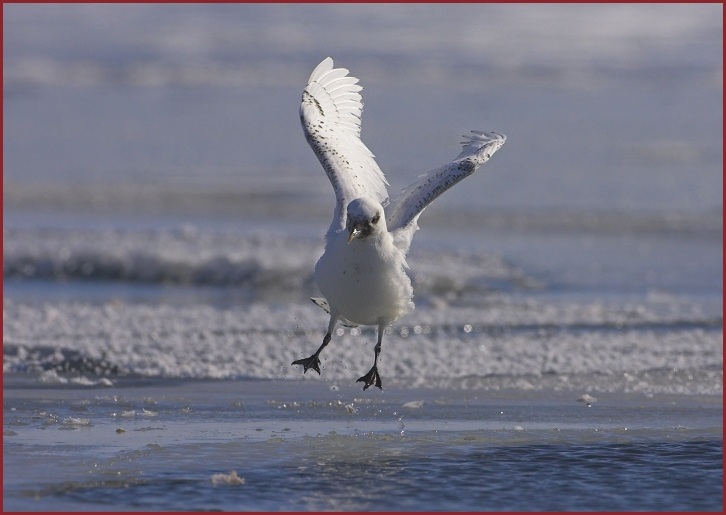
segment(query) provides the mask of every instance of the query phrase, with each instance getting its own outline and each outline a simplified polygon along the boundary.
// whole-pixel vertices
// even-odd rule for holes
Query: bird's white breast
[[[364,239],[357,239],[348,244],[346,230],[329,235],[325,251],[317,263],[315,270],[315,280],[320,290],[332,308],[350,321],[362,325],[374,325],[392,322],[413,309],[413,292],[410,280],[404,269],[405,265],[405,256],[394,246],[392,236],[387,233]]]

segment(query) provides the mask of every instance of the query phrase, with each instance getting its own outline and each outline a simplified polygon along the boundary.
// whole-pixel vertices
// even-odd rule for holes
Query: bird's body
[[[328,235],[325,250],[315,268],[315,280],[321,292],[332,308],[350,323],[358,325],[387,325],[413,310],[413,291],[410,279],[405,271],[406,267],[405,255],[394,243],[392,235],[384,228],[380,231],[365,238],[355,238],[349,243],[349,233],[345,231],[338,231]],[[379,223],[386,223],[382,218]]]
[[[319,355],[329,342],[337,322],[349,325],[377,325],[378,333],[374,364],[371,370],[357,381],[364,381],[364,389],[374,384],[381,389],[381,382],[377,367],[384,329],[397,319],[413,310],[413,290],[407,272],[406,256],[421,213],[432,201],[452,186],[473,173],[503,144],[506,138],[498,134],[473,131],[464,143],[464,149],[455,160],[422,176],[389,204],[385,178],[370,152],[360,139],[360,120],[362,108],[358,79],[348,76],[347,69],[334,69],[332,58],[326,58],[314,70],[303,93],[300,111],[303,128],[307,139],[327,173],[336,195],[336,203],[333,220],[327,232],[325,250],[315,268],[315,281],[326,300],[312,299],[329,310],[330,319],[323,343],[311,357],[292,362],[319,372]]]

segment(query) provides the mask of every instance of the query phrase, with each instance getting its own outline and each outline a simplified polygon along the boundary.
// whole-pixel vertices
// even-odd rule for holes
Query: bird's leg
[[[368,373],[358,379],[356,382],[364,382],[363,390],[365,390],[372,385],[374,385],[382,390],[382,383],[377,368],[377,360],[381,350],[383,333],[385,329],[385,324],[379,322],[378,331],[378,340],[376,345],[374,348],[374,362],[373,366]]]
[[[331,339],[331,335],[338,318],[336,314],[331,314],[331,316],[327,332],[321,345],[313,355],[309,357],[293,361],[291,365],[303,365],[304,369],[304,373],[311,368],[320,374],[319,364],[320,365],[319,355],[326,346],[327,346]]]

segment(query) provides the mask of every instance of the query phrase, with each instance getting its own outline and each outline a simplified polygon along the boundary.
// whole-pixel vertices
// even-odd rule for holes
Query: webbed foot
[[[368,373],[358,379],[356,382],[364,382],[363,390],[365,391],[368,387],[374,385],[382,390],[382,383],[376,365],[374,365]]]
[[[297,360],[292,362],[292,365],[303,365],[304,369],[304,374],[308,369],[312,369],[320,375],[320,367],[319,369],[320,361],[317,353],[309,357]]]

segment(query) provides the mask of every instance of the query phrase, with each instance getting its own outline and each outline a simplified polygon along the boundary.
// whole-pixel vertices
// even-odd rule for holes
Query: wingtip
[[[471,135],[461,135],[465,139],[460,143],[465,146],[477,142],[489,142],[499,140],[503,143],[507,140],[507,136],[503,134],[495,132],[487,132],[476,130],[471,130]]]
[[[334,63],[332,57],[328,56],[319,63],[314,69],[309,78],[308,83],[314,82],[326,73],[333,69]]]

